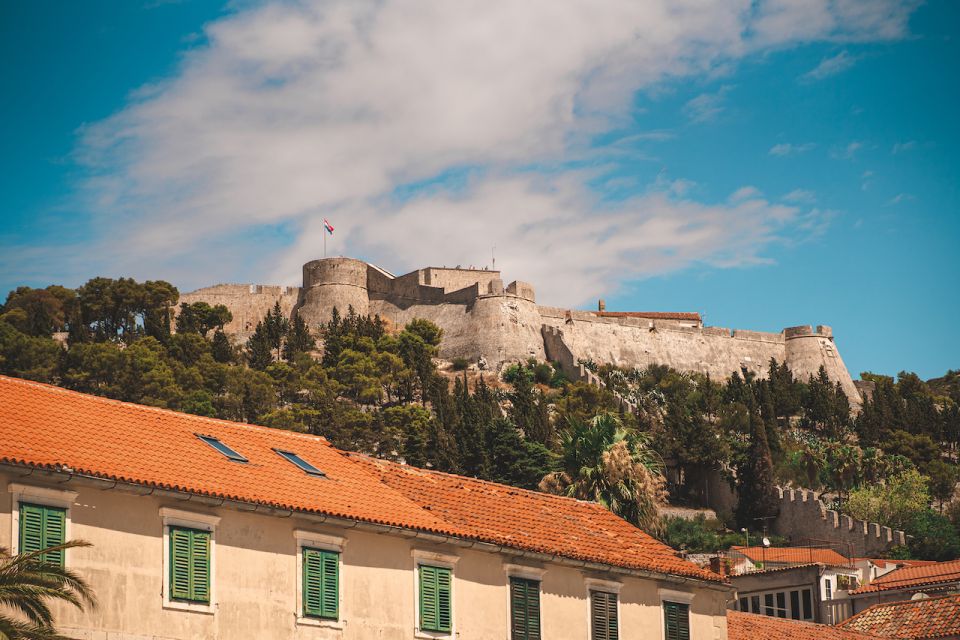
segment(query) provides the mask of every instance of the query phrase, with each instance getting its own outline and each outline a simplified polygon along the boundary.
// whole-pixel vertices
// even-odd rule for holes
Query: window
[[[19,522],[20,526],[19,537],[19,553],[28,553],[63,544],[65,540],[66,522],[66,509],[29,503],[20,502]],[[64,550],[53,551],[40,556],[41,561],[65,567]]]
[[[335,552],[307,547],[302,547],[302,565],[303,569],[302,584],[303,615],[306,616],[334,620],[338,620],[339,586],[339,553]]]
[[[169,532],[170,564],[169,586],[171,600],[210,604],[210,580],[211,536],[209,531],[178,527],[170,527]]]
[[[452,626],[452,572],[450,568],[425,565],[421,564],[419,568],[419,628],[423,631],[428,631],[450,633]]]
[[[225,456],[231,461],[243,463],[247,463],[248,459],[220,441],[220,440],[215,437],[196,434],[198,438]]]
[[[540,581],[517,577],[510,577],[510,586],[511,632],[511,640],[540,640]]]
[[[825,600],[832,600],[832,585],[831,580],[828,578],[824,580],[825,594]]]
[[[786,603],[786,592],[778,592],[776,595],[776,615],[781,618],[787,618]]]
[[[617,602],[617,594],[603,591],[590,591],[591,613],[591,640],[618,640],[619,632]]]
[[[663,601],[665,637],[666,640],[690,640],[689,615],[689,605],[687,604]]]
[[[799,601],[800,603],[799,591],[794,590],[790,592],[790,598],[791,618],[795,620],[799,620],[801,616],[800,607]]]
[[[337,629],[342,629],[344,623],[339,606],[339,595],[342,590],[344,577],[341,570],[344,548],[347,542],[345,538],[317,532],[297,529],[293,533],[297,543],[297,551],[296,556],[298,581],[295,613],[297,624]]]
[[[753,613],[761,613],[760,600],[759,594],[751,597],[751,607],[750,611]]]
[[[802,619],[807,620],[813,619],[812,608],[812,593],[810,589],[804,589],[801,593],[802,597],[803,611]]]
[[[749,612],[749,599],[746,597],[741,597],[739,600],[739,610],[743,612]]]
[[[768,593],[764,595],[764,615],[769,616],[774,616],[774,604],[773,606],[774,598],[774,593]]]
[[[208,614],[215,614],[216,606],[216,528],[220,520],[218,516],[187,511],[161,506],[159,513],[163,522],[163,573],[165,581],[162,593],[162,607],[170,609],[188,610]]]
[[[301,469],[305,472],[310,475],[321,477],[325,477],[325,474],[295,453],[277,449],[273,449],[276,453]]]

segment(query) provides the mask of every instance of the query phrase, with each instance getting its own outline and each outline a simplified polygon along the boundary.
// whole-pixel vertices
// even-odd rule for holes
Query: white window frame
[[[211,615],[215,614],[217,609],[216,588],[216,530],[221,518],[217,516],[187,511],[169,507],[160,507],[159,512],[163,526],[162,553],[162,608],[193,612]],[[208,604],[170,600],[170,527],[183,527],[210,532],[210,599]]]
[[[623,584],[622,582],[590,578],[586,578],[584,582],[586,591],[587,629],[587,640],[592,640],[593,636],[593,627],[592,608],[591,591],[597,591],[612,593],[616,595],[617,635],[622,638],[622,622],[620,594]]]
[[[541,585],[540,595],[542,595],[542,584],[546,569],[508,563],[504,563],[504,568],[506,575],[506,633],[505,638],[512,638],[512,603],[510,583],[510,578],[517,578],[538,581]],[[541,600],[540,612],[541,636],[543,635],[543,615],[542,598]]]
[[[344,591],[343,550],[348,541],[343,537],[306,530],[296,529],[293,533],[296,543],[296,610],[295,617],[297,625],[328,628],[342,630],[346,622],[344,615],[342,595]],[[303,548],[311,548],[334,552],[338,553],[338,620],[332,620],[312,617],[303,615]]]
[[[74,491],[27,485],[19,483],[10,482],[7,487],[12,499],[11,506],[11,549],[13,554],[19,553],[20,535],[20,503],[25,502],[38,505],[65,509],[65,518],[64,541],[72,540],[72,508],[79,493]],[[67,549],[64,553],[64,566],[69,567],[73,549]]]
[[[414,613],[414,637],[426,639],[449,638],[455,638],[457,633],[456,628],[456,575],[455,566],[459,560],[459,556],[432,551],[414,549],[410,552],[413,559]],[[419,569],[420,565],[425,565],[446,568],[451,570],[451,627],[449,632],[439,632],[420,629],[420,607],[419,603],[420,581],[420,574]]]
[[[660,638],[666,638],[665,617],[664,603],[669,602],[688,605],[688,621],[692,629],[692,622],[689,618],[691,614],[692,606],[695,597],[695,593],[691,592],[681,591],[663,588],[659,588],[658,593],[660,608],[659,624],[660,628]]]

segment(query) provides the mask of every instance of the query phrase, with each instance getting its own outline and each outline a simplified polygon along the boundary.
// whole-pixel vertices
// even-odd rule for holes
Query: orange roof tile
[[[754,562],[762,562],[765,558],[766,563],[820,563],[835,566],[847,566],[851,561],[832,549],[826,549],[799,547],[772,547],[764,549],[763,547],[743,547],[733,546],[730,550],[739,552]]]
[[[902,589],[907,589],[942,583],[960,583],[960,560],[949,561],[901,567],[875,579],[869,584],[850,593],[857,594]]]
[[[0,376],[0,463],[36,467],[296,511],[308,512],[489,542],[505,546],[636,569],[719,582],[720,577],[675,556],[672,550],[598,505],[435,472],[429,472],[343,453],[320,437],[196,416],[83,394],[48,385]],[[214,436],[250,460],[246,464],[231,461],[197,438],[197,434]],[[325,478],[310,476],[278,455],[273,448],[293,451],[327,474]]]
[[[736,611],[727,611],[728,640],[769,640],[773,638],[780,640],[863,640],[874,636],[850,630],[845,630],[827,625],[798,621]]]
[[[918,639],[953,637],[960,635],[960,594],[942,597],[878,604],[859,613],[839,624],[844,629],[864,632],[883,637]]]
[[[363,464],[386,484],[444,521],[471,531],[472,536],[512,547],[590,561],[715,581],[720,581],[720,576],[676,556],[673,550],[596,503],[575,500],[455,475],[421,469],[356,454],[349,454],[351,458]]]

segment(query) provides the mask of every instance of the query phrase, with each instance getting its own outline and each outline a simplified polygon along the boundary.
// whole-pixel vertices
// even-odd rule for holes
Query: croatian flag
[[[324,221],[324,227],[327,232],[331,235],[333,235],[334,229],[334,227],[330,224],[328,220],[324,218],[323,223]]]

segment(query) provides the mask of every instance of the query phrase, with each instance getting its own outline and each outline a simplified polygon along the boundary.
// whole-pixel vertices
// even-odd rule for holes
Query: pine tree
[[[290,322],[284,315],[277,300],[272,310],[266,316],[263,322],[264,332],[264,336],[270,347],[275,353],[275,360],[281,359],[283,343],[290,328]]]
[[[484,446],[486,431],[490,422],[484,420],[482,413],[475,396],[470,394],[467,384],[466,373],[461,378],[456,378],[453,395],[459,417],[454,430],[454,437],[456,441],[460,467],[464,474],[482,478],[487,477],[489,460]]]
[[[226,364],[234,361],[235,357],[234,349],[229,339],[222,329],[218,329],[213,336],[211,348],[212,355],[215,361]]]
[[[774,483],[772,458],[766,435],[766,427],[756,409],[750,409],[749,434],[750,443],[745,462],[737,471],[738,497],[737,520],[741,527],[755,528],[767,518],[774,517],[778,514],[778,505]]]
[[[266,369],[273,361],[272,343],[269,338],[263,320],[257,324],[254,334],[248,340],[246,349],[247,353],[247,361],[250,367],[261,371]]]
[[[311,334],[305,322],[299,314],[296,314],[291,322],[285,338],[283,351],[284,359],[289,362],[293,362],[297,355],[303,353],[308,353],[314,349],[316,345],[315,340]]]

